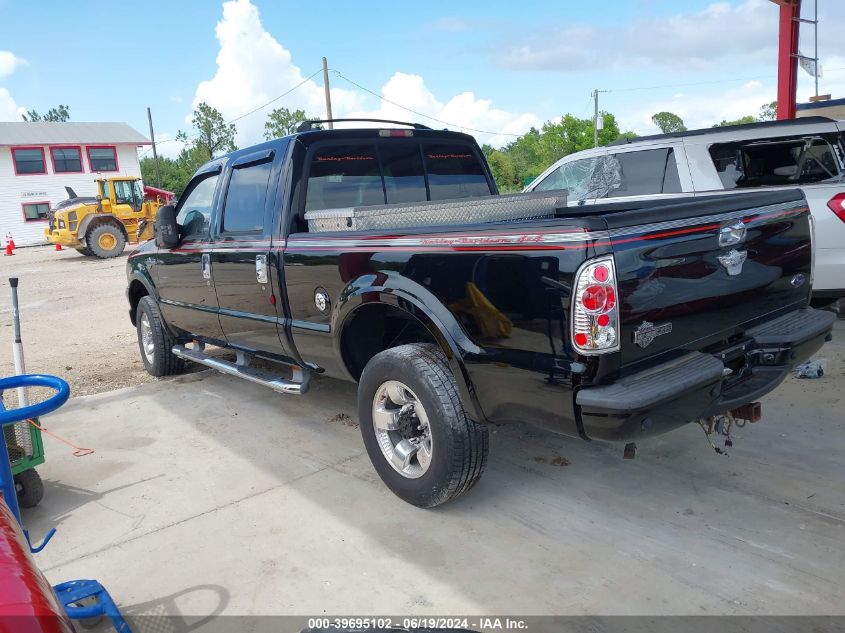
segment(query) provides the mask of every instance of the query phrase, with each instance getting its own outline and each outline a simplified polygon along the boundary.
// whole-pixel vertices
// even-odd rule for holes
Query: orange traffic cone
[[[7,241],[5,248],[5,255],[7,256],[11,256],[14,254],[13,251],[13,247],[12,243],[8,242]]]
[[[56,243],[55,246],[55,250],[58,251],[62,251],[62,246],[60,243]]]
[[[10,245],[13,251],[16,247],[12,234],[9,231],[6,238],[9,245]]]

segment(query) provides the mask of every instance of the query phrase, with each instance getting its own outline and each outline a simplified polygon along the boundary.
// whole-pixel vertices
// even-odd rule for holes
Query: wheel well
[[[130,318],[133,325],[136,324],[137,307],[142,297],[147,296],[149,293],[143,283],[142,283],[136,279],[130,283],[128,291],[128,297],[130,305]]]
[[[406,344],[425,342],[439,344],[435,336],[420,320],[408,312],[396,307],[380,303],[364,304],[356,310],[344,327],[341,336],[341,354],[347,369],[357,382],[366,365],[373,356],[384,350]]]

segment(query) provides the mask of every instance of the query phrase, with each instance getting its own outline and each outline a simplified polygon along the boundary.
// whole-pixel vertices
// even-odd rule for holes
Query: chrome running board
[[[172,353],[182,359],[204,365],[223,373],[241,378],[270,388],[277,392],[286,394],[301,395],[308,391],[311,371],[295,365],[288,365],[292,370],[293,374],[291,379],[284,379],[271,372],[250,366],[251,357],[241,352],[237,352],[238,362],[234,363],[223,359],[209,356],[202,351],[204,346],[193,343],[198,349],[190,349],[182,345],[177,345],[172,348]]]

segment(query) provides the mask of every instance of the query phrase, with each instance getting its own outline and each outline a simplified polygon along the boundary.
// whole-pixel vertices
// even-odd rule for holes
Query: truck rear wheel
[[[158,377],[176,374],[182,372],[185,366],[184,361],[174,355],[171,350],[178,341],[167,331],[158,306],[152,297],[145,296],[140,299],[137,309],[136,318],[136,326],[141,357],[146,371],[153,376]]]
[[[360,429],[370,460],[381,478],[391,491],[408,503],[427,508],[438,506],[457,497],[470,489],[482,476],[488,453],[488,433],[486,428],[469,419],[460,399],[455,379],[441,350],[432,344],[410,344],[386,350],[373,357],[365,367],[359,383],[358,400]]]
[[[109,223],[104,223],[96,226],[87,233],[86,238],[86,247],[97,257],[103,259],[117,257],[123,252],[126,243],[126,239],[121,229],[116,225]]]

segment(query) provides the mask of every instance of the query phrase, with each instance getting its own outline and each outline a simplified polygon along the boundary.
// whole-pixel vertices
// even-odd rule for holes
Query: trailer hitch
[[[749,422],[754,423],[760,420],[762,416],[761,402],[751,402],[718,415],[700,418],[696,421],[704,431],[707,441],[717,454],[728,455],[727,451],[717,446],[712,439],[714,435],[725,436],[724,445],[726,449],[733,446],[731,431],[733,427],[742,428]]]

